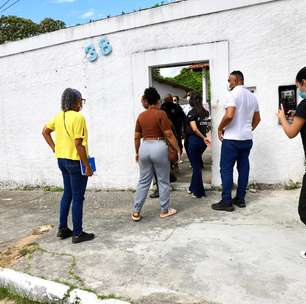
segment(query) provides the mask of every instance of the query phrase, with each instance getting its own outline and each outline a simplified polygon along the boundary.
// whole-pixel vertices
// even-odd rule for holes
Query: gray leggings
[[[145,202],[153,177],[154,171],[156,172],[159,190],[159,194],[161,211],[166,211],[169,209],[170,193],[170,163],[168,159],[168,148],[166,142],[162,140],[146,140],[141,143],[139,154],[139,163],[140,175],[134,202],[133,212],[140,212]]]

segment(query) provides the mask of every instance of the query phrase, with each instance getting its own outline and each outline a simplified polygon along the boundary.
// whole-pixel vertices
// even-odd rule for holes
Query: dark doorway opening
[[[202,63],[180,64],[177,65],[152,67],[150,71],[151,86],[155,87],[161,95],[162,103],[170,94],[184,111],[186,116],[190,110],[189,102],[187,99],[187,93],[191,91],[195,91],[201,95],[203,99],[203,105],[211,114],[211,104],[210,81],[209,64],[207,61]],[[181,163],[173,170],[177,180],[172,183],[173,188],[178,189],[183,188],[187,188],[191,180],[192,172],[192,168],[184,148],[184,150]],[[203,181],[206,188],[211,188],[211,178],[212,162],[211,147],[208,147],[203,155],[204,170],[203,171]]]

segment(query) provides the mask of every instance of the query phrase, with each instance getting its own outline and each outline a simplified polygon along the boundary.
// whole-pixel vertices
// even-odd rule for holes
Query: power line
[[[0,13],[4,12],[10,8],[14,5],[21,1],[22,0],[16,0],[16,1],[12,3],[12,4],[5,8],[0,11]]]
[[[0,9],[1,9],[12,0],[8,0],[4,2],[0,7]]]

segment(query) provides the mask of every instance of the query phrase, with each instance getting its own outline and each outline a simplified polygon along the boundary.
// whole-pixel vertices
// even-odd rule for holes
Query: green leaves
[[[51,18],[45,18],[45,19],[41,21],[38,25],[39,29],[39,33],[44,33],[48,32],[57,31],[57,30],[65,28],[65,24],[63,21],[59,20],[55,20]]]
[[[197,92],[202,95],[203,78],[202,71],[194,71],[192,70],[193,69],[185,68],[181,70],[180,74],[172,78],[170,77],[165,77],[161,76],[160,71],[160,69],[156,68],[155,67],[152,71],[152,75],[153,79],[159,82],[167,84],[175,87],[179,87],[183,88],[187,91],[189,90],[193,90]],[[205,77],[209,77],[209,72],[205,70]],[[209,84],[210,86],[210,82],[209,80]]]
[[[0,45],[8,41],[14,41],[35,36],[42,33],[50,32],[65,28],[65,24],[63,21],[51,19],[52,18],[46,18],[37,24],[31,20],[15,16],[0,16]]]

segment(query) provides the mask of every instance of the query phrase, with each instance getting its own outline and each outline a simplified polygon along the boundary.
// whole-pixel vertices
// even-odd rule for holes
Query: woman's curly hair
[[[159,100],[160,100],[160,96],[157,90],[153,87],[148,87],[150,88],[145,89],[144,94],[144,99],[146,99],[150,106],[151,105],[156,105]]]

